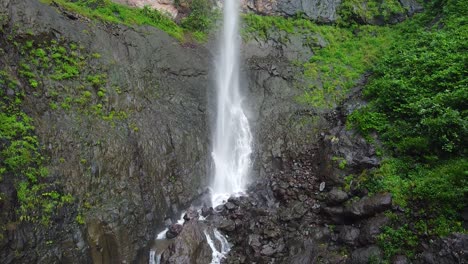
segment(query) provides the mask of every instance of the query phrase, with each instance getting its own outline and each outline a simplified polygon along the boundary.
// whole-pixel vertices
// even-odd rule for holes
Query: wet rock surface
[[[225,263],[315,263],[319,260],[326,260],[326,263],[344,263],[352,260],[351,253],[365,245],[372,246],[373,241],[369,243],[360,241],[361,232],[367,215],[361,214],[360,219],[352,220],[353,224],[337,225],[323,211],[327,204],[343,204],[347,199],[349,194],[343,195],[335,186],[320,192],[320,181],[317,173],[320,167],[320,156],[315,154],[318,149],[313,149],[296,159],[283,164],[289,169],[271,175],[270,179],[258,182],[249,189],[247,197],[231,198],[230,203],[238,205],[237,207],[217,213],[218,220],[229,240],[234,245]],[[374,247],[369,251],[356,251],[356,261],[366,260],[367,255],[375,253]],[[237,225],[231,230],[226,230],[222,221],[227,221]],[[341,205],[343,218],[347,214]],[[341,222],[349,222],[348,219]]]
[[[12,224],[5,230],[6,238],[0,241],[2,263],[148,263],[149,246],[163,222],[170,227],[173,239],[162,256],[163,263],[210,263],[211,253],[204,231],[211,232],[214,226],[227,235],[233,246],[225,263],[347,263],[365,263],[382,252],[375,246],[375,239],[386,221],[380,213],[391,208],[391,196],[384,194],[369,195],[366,189],[352,183],[348,190],[343,184],[345,175],[371,169],[379,164],[374,148],[352,132],[345,129],[342,118],[348,110],[358,107],[356,103],[345,103],[340,110],[322,113],[296,103],[294,98],[302,92],[294,86],[299,80],[295,74],[298,70],[291,62],[295,60],[307,61],[313,53],[310,48],[304,48],[304,40],[311,36],[293,36],[284,44],[282,32],[276,32],[266,41],[250,40],[242,51],[245,59],[246,101],[257,144],[254,158],[254,174],[260,177],[250,188],[247,197],[231,198],[219,208],[203,207],[200,214],[208,219],[204,222],[196,221],[199,212],[188,211],[183,225],[173,224],[180,210],[188,207],[196,196],[203,195],[209,161],[209,120],[212,103],[205,96],[212,91],[209,69],[213,62],[209,46],[191,45],[187,48],[157,29],[146,27],[129,28],[121,25],[100,24],[64,10],[52,8],[34,0],[5,1],[0,2],[0,14],[8,14],[11,21],[0,23],[18,28],[20,37],[32,35],[80,43],[88,50],[102,54],[100,62],[112,84],[119,85],[122,94],[112,94],[109,99],[109,108],[129,112],[129,118],[112,126],[102,120],[72,112],[58,114],[49,110],[41,98],[30,97],[26,101],[28,114],[35,118],[38,137],[51,156],[50,171],[77,200],[91,207],[84,214],[84,224],[77,224],[78,208],[68,207],[59,214],[57,224],[48,229]],[[425,249],[420,263],[462,263],[466,258],[466,236],[460,235],[437,241]],[[336,2],[330,1],[307,13],[327,22]],[[300,2],[292,1],[290,6],[282,6],[284,14],[296,12],[292,7]],[[333,160],[334,156],[346,161],[346,169],[341,169]],[[318,38],[315,45],[322,47],[328,44]],[[277,6],[275,1],[271,1],[273,11]],[[260,1],[256,1],[255,8],[260,9]],[[299,8],[312,8],[309,3]],[[323,12],[317,15],[310,12]]]
[[[279,15],[288,17],[292,17],[299,14],[304,18],[315,21],[319,23],[333,23],[340,19],[340,10],[341,6],[344,1],[338,0],[311,0],[307,1],[301,0],[242,0],[242,6],[246,12],[253,12],[264,15]],[[402,8],[400,11],[393,13],[391,17],[385,20],[383,19],[381,14],[374,14],[374,17],[369,17],[363,14],[367,12],[371,12],[370,8],[360,2],[354,2],[352,9],[354,9],[356,13],[356,20],[361,23],[373,24],[394,23],[400,22],[409,16],[422,11],[422,7],[417,1],[411,0],[405,0],[398,3]],[[384,1],[382,1],[380,8],[385,8]],[[358,10],[361,12],[356,12]]]
[[[172,241],[163,253],[161,257],[161,264],[180,264],[203,263],[210,263],[212,254],[211,248],[209,246],[204,232],[207,228],[202,222],[192,219],[193,220],[186,221],[183,226],[181,224],[181,231],[177,238]]]
[[[210,88],[209,68],[212,62],[209,50],[201,46],[186,48],[164,32],[152,27],[130,27],[96,22],[52,5],[33,0],[8,1],[0,1],[0,15],[1,21],[0,44],[2,51],[0,66],[13,74],[20,61],[27,59],[15,54],[15,47],[7,38],[10,34],[20,46],[30,39],[37,43],[54,41],[64,46],[74,43],[87,56],[95,54],[95,62],[86,64],[81,71],[93,75],[105,76],[106,82],[100,84],[106,95],[100,107],[111,115],[104,117],[94,114],[87,106],[75,107],[70,103],[67,111],[49,108],[50,97],[45,89],[61,89],[65,86],[70,88],[69,92],[62,90],[57,94],[69,97],[70,102],[78,99],[74,88],[89,85],[81,80],[72,78],[67,82],[54,82],[46,78],[38,80],[42,85],[34,92],[22,80],[20,84],[27,91],[23,104],[25,112],[34,119],[35,132],[44,151],[52,181],[56,181],[63,191],[72,195],[75,204],[64,210],[67,215],[53,221],[48,227],[38,225],[29,228],[16,224],[10,228],[11,236],[2,237],[0,244],[0,258],[2,263],[128,263],[147,262],[149,245],[166,218],[175,219],[180,210],[187,207],[204,189],[209,161],[209,131],[206,94]],[[14,212],[16,204],[1,209]],[[24,238],[25,232],[36,238]],[[7,182],[1,182],[2,187],[8,188]],[[12,223],[19,220],[9,216]]]
[[[24,239],[25,227],[15,225],[9,240],[1,240],[1,257],[9,262],[57,263],[69,255],[81,263],[114,261],[119,262],[147,262],[147,251],[155,236],[157,230],[175,223],[181,210],[188,207],[196,197],[204,194],[210,162],[209,139],[213,102],[207,98],[207,94],[213,94],[213,78],[210,74],[215,50],[211,41],[205,45],[194,44],[187,47],[158,29],[147,27],[134,27],[96,22],[55,5],[50,6],[35,0],[0,1],[0,22],[7,33],[15,27],[15,33],[21,43],[30,38],[37,40],[54,40],[61,43],[74,43],[96,57],[96,62],[87,66],[86,70],[97,69],[106,76],[108,83],[104,85],[109,97],[102,107],[114,112],[123,112],[125,118],[110,121],[78,109],[51,111],[47,95],[34,97],[31,90],[25,100],[25,110],[35,121],[36,133],[49,158],[48,168],[55,180],[59,181],[65,192],[73,195],[77,204],[67,210],[68,216],[62,224],[51,227],[50,237],[40,233],[33,233],[39,239]],[[249,112],[253,133],[258,136],[258,145],[253,156],[255,174],[267,177],[268,173],[283,168],[282,161],[301,152],[319,139],[314,135],[307,138],[300,136],[319,125],[316,121],[305,124],[304,119],[314,115],[294,99],[302,92],[293,85],[296,69],[290,61],[298,59],[308,60],[312,54],[310,48],[304,48],[305,37],[292,38],[290,46],[274,41],[250,41],[243,52],[246,63],[244,67],[246,104],[252,106]],[[239,212],[238,218],[224,223],[229,231],[238,226],[243,213],[236,209],[240,204],[233,203],[222,209],[228,212]],[[10,65],[13,72],[20,59],[8,53],[0,58],[1,65]],[[295,219],[304,214],[306,208],[299,206],[293,210]],[[213,213],[213,209],[207,208],[201,213],[205,218]],[[1,45],[12,45],[1,32]],[[80,86],[81,82],[70,80],[70,87]],[[42,80],[47,88],[55,84],[47,80]],[[78,224],[76,219],[78,212],[84,224]],[[47,251],[59,252],[52,257]],[[20,248],[25,254],[14,254]],[[271,253],[270,248],[265,248],[263,253]],[[186,218],[191,219],[196,216],[188,214]],[[87,205],[79,212],[77,207]],[[279,32],[274,39],[282,38]],[[42,243],[50,240],[58,243]],[[36,252],[43,257],[39,261]]]

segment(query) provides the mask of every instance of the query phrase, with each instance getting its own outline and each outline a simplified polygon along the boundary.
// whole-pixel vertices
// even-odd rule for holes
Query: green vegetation
[[[206,39],[206,35],[217,17],[211,9],[211,4],[206,0],[195,0],[190,4],[191,12],[189,16],[182,21],[181,25],[176,24],[170,17],[170,16],[149,7],[139,8],[133,8],[123,5],[115,3],[109,0],[55,0],[53,1],[64,8],[87,17],[105,22],[123,24],[128,26],[141,25],[149,25],[160,29],[166,32],[175,38],[182,41],[186,38],[186,35],[190,35],[200,42]],[[49,5],[53,0],[41,0]]]
[[[377,132],[383,144],[385,156],[382,166],[369,177],[366,184],[372,192],[389,191],[393,194],[394,203],[409,210],[400,222],[395,221],[392,227],[388,227],[379,239],[388,259],[395,254],[413,254],[416,249],[416,241],[434,236],[445,236],[454,232],[466,232],[461,225],[460,212],[465,207],[468,194],[468,160],[466,156],[468,132],[467,106],[468,98],[467,80],[468,72],[466,67],[468,30],[466,14],[467,7],[460,2],[452,0],[442,1],[430,2],[426,7],[428,12],[393,28],[400,37],[394,41],[392,47],[373,69],[373,75],[363,92],[369,103],[366,107],[354,112],[348,119],[348,124],[372,140],[371,134]],[[400,229],[403,222],[412,223]]]
[[[16,81],[4,69],[0,69],[0,74],[0,181],[7,179],[14,185],[19,203],[19,207],[17,212],[20,221],[28,221],[39,222],[43,224],[48,224],[51,216],[57,208],[73,202],[71,195],[62,193],[54,183],[50,181],[48,169],[44,165],[45,159],[41,152],[41,148],[37,138],[34,134],[33,120],[25,113],[21,110],[21,106],[24,95],[24,91],[20,90]]]
[[[388,259],[398,254],[402,254],[408,257],[414,257],[414,252],[412,249],[418,245],[418,238],[409,228],[407,224],[406,224],[395,229],[391,227],[384,227],[383,233],[379,235],[378,240],[379,245],[383,250],[385,254],[385,258]]]
[[[212,10],[212,4],[207,0],[193,0],[190,4],[190,9],[191,11],[188,17],[184,18],[181,23],[181,26],[185,29],[193,33],[193,35],[200,39],[204,39],[206,34],[212,27],[215,21],[219,18],[219,14],[215,11]]]
[[[401,11],[401,6],[395,1],[378,2],[369,0],[365,9],[354,8],[362,5],[362,1],[343,1],[340,12],[342,19],[336,26],[319,26],[301,18],[291,19],[250,15],[244,16],[245,26],[242,32],[245,38],[273,39],[288,44],[290,34],[299,34],[309,40],[308,46],[315,54],[307,63],[298,63],[303,69],[305,84],[304,95],[297,99],[318,108],[329,109],[338,105],[365,72],[373,73],[363,92],[370,103],[348,117],[348,126],[357,130],[371,142],[375,141],[377,134],[383,145],[377,149],[383,160],[381,168],[346,177],[344,189],[348,191],[356,186],[366,187],[373,193],[387,191],[392,193],[394,203],[408,212],[398,216],[379,238],[379,244],[383,248],[387,261],[395,254],[414,255],[420,241],[457,232],[466,232],[461,225],[460,212],[465,207],[468,194],[468,161],[466,157],[466,142],[468,135],[467,104],[468,100],[466,56],[468,31],[466,13],[467,7],[456,1],[433,1],[425,6],[428,11],[398,25],[378,27],[358,24],[375,18],[378,13],[383,15],[384,21],[388,21],[392,15]],[[346,164],[338,156],[333,160],[340,169],[346,169]]]
[[[341,4],[338,11],[340,18],[338,22],[341,25],[348,26],[358,24],[362,24],[374,20],[379,19],[385,22],[389,22],[390,18],[395,15],[403,13],[404,9],[401,5],[399,1],[395,0],[388,0],[384,1],[374,0],[365,1],[359,0],[344,0]]]
[[[318,108],[329,109],[336,106],[346,95],[364,73],[390,48],[395,32],[389,27],[380,27],[367,25],[352,29],[335,26],[317,25],[307,19],[297,18],[267,17],[255,15],[245,15],[244,19],[245,25],[243,32],[245,38],[254,37],[264,39],[269,39],[274,31],[282,31],[292,34],[300,34],[308,40],[307,46],[315,53],[307,63],[301,63],[304,73],[302,77],[306,79],[307,87],[302,87],[305,93],[297,100]],[[279,41],[287,44],[289,40],[286,33]]]
[[[32,35],[30,39],[24,40],[24,44],[18,43],[17,48],[21,56],[19,76],[27,80],[31,88],[36,91],[36,96],[46,96],[45,100],[49,100],[49,106],[51,110],[62,110],[67,112],[73,110],[80,112],[88,116],[97,116],[108,122],[114,127],[117,121],[127,119],[128,114],[122,111],[108,109],[107,105],[109,93],[114,92],[112,87],[108,87],[108,75],[94,62],[100,58],[100,54],[96,53],[91,54],[75,43],[68,43],[62,40],[38,40]]]
[[[36,97],[51,108],[43,111],[61,111],[72,116],[89,117],[100,118],[115,127],[116,122],[128,118],[128,113],[108,108],[108,98],[110,93],[116,93],[108,84],[108,76],[97,61],[100,57],[98,53],[91,54],[76,43],[71,43],[59,38],[39,37],[32,34],[16,36],[14,30],[6,32],[1,37],[7,38],[12,45],[8,46],[11,53],[16,54],[14,63],[18,65],[17,69],[8,67],[12,62],[1,63],[0,71],[0,181],[14,188],[16,197],[11,199],[19,201],[11,203],[11,209],[16,209],[16,216],[12,219],[11,212],[7,207],[0,215],[0,230],[4,229],[8,221],[26,221],[48,225],[57,209],[68,204],[74,203],[74,199],[71,195],[63,193],[60,183],[55,181],[49,174],[46,165],[49,161],[43,155],[43,151],[38,139],[34,134],[33,120],[23,110],[23,99]],[[83,222],[82,217],[77,219],[78,224]],[[5,195],[0,193],[0,199],[5,199]],[[65,162],[61,157],[60,162]]]

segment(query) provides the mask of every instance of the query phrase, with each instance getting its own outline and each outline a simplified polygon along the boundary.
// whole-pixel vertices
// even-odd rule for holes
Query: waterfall
[[[212,186],[212,202],[213,206],[219,205],[233,194],[243,193],[246,187],[249,170],[251,165],[250,156],[252,152],[252,135],[250,129],[248,120],[242,108],[242,100],[239,89],[239,0],[226,0],[224,4],[224,19],[223,30],[220,48],[220,55],[216,64],[217,68],[217,113],[212,155],[215,166],[214,178]]]
[[[242,107],[242,98],[240,94],[239,79],[239,5],[238,0],[225,0],[224,7],[224,23],[220,49],[220,55],[216,63],[217,75],[217,113],[214,132],[212,157],[215,165],[214,177],[211,187],[211,200],[213,208],[221,204],[232,195],[244,193],[248,181],[247,177],[251,166],[250,156],[252,152],[252,136],[247,118]],[[211,228],[212,238],[208,229],[204,230],[206,241],[212,250],[212,257],[211,264],[219,264],[229,251],[230,247],[227,239],[215,228]],[[161,259],[161,253],[151,249],[149,264],[159,264]],[[156,241],[165,239],[167,228],[158,234]],[[184,224],[182,216],[178,224]],[[205,218],[199,218],[201,222]]]

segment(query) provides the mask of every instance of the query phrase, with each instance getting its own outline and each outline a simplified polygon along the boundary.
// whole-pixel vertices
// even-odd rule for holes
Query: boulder
[[[392,261],[392,264],[408,264],[409,262],[408,258],[406,256],[402,255],[398,255],[394,257]]]
[[[348,245],[352,245],[351,246],[355,245],[360,233],[360,229],[352,226],[343,226],[339,234],[339,241]]]
[[[388,217],[382,214],[371,218],[365,221],[361,228],[360,233],[359,241],[364,244],[368,244],[375,243],[377,235],[381,233],[381,228],[386,225],[389,224],[390,220]]]
[[[345,212],[346,214],[356,218],[368,217],[384,211],[391,208],[392,198],[390,193],[380,193],[372,196],[367,196],[357,201],[350,204],[345,207]]]
[[[176,237],[182,232],[183,228],[183,226],[179,224],[172,224],[168,229],[168,230],[166,234],[166,238],[168,239],[172,239]]]
[[[456,233],[442,239],[437,239],[430,244],[417,260],[416,263],[427,263],[431,264],[434,263],[441,264],[464,263],[468,263],[468,234],[464,234]]]
[[[231,202],[228,202],[224,204],[225,208],[229,210],[233,210],[237,207],[236,206],[235,204]]]
[[[233,220],[227,219],[223,219],[219,222],[218,227],[219,229],[225,231],[231,232],[235,230],[236,226],[235,222]]]
[[[382,259],[382,252],[378,247],[373,245],[368,247],[362,248],[357,249],[353,251],[351,255],[351,259],[350,263],[353,264],[365,264],[372,263],[372,261],[377,261]]]
[[[317,259],[317,251],[318,251],[316,243],[312,240],[308,240],[304,241],[299,244],[294,245],[294,247],[290,246],[289,245],[290,250],[290,254],[292,256],[286,260],[285,263],[297,264],[310,263],[316,263]]]
[[[196,221],[199,217],[199,215],[198,211],[192,208],[191,208],[188,210],[187,211],[183,217],[183,218],[185,221],[189,221],[195,219]]]
[[[214,209],[211,207],[203,207],[201,210],[201,215],[204,217],[206,217],[213,214],[214,213]]]
[[[161,264],[181,264],[204,263],[211,263],[212,252],[204,232],[207,228],[202,222],[196,221],[190,221],[185,224],[183,229],[180,233],[178,237],[174,239],[173,243],[168,246],[162,253],[161,258]]]
[[[331,205],[335,205],[340,204],[346,201],[349,197],[347,193],[335,187],[328,193],[326,203]]]
[[[267,256],[271,256],[276,253],[276,249],[270,244],[268,244],[263,246],[261,252],[259,252],[263,255]]]

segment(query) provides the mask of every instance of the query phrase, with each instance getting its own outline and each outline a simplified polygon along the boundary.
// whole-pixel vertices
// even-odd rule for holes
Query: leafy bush
[[[217,13],[213,11],[211,3],[207,0],[193,0],[190,5],[190,9],[191,11],[188,17],[184,18],[181,23],[181,26],[186,29],[193,32],[208,32],[211,28],[214,22],[217,17]]]
[[[409,229],[408,225],[405,225],[396,229],[389,227],[384,227],[383,233],[378,236],[378,242],[379,246],[383,249],[386,259],[388,259],[395,255],[399,254],[403,254],[410,257],[414,257],[414,250],[418,242],[418,237]]]
[[[368,105],[351,114],[348,119],[349,124],[366,136],[375,131],[379,134],[385,147],[386,158],[379,169],[375,170],[367,183],[371,192],[390,191],[396,204],[408,208],[405,220],[386,228],[379,240],[387,259],[396,254],[414,255],[416,247],[415,241],[425,239],[431,236],[445,236],[454,232],[466,232],[461,225],[460,211],[465,207],[468,194],[468,160],[466,156],[468,132],[467,106],[468,99],[466,62],[468,57],[466,53],[468,32],[467,18],[461,14],[467,9],[457,1],[432,1],[427,6],[428,12],[395,27],[396,32],[399,36],[387,54],[374,68],[374,74],[363,92],[369,101]],[[398,228],[405,222],[411,224]]]
[[[466,60],[466,54],[468,30],[461,19],[448,16],[428,30],[420,26],[409,32],[402,32],[401,41],[395,43],[390,54],[383,59],[374,69],[374,76],[364,91],[365,95],[372,101],[371,107],[373,111],[368,111],[359,113],[361,119],[365,120],[378,114],[386,117],[379,126],[393,127],[381,135],[390,147],[398,154],[419,155],[423,153],[430,153],[441,157],[465,154],[466,148],[465,142],[468,135],[468,121],[467,117],[468,95]],[[361,121],[359,127],[368,126]],[[422,148],[414,153],[413,148]],[[444,25],[440,31],[435,28]],[[401,130],[404,134],[396,132]]]

